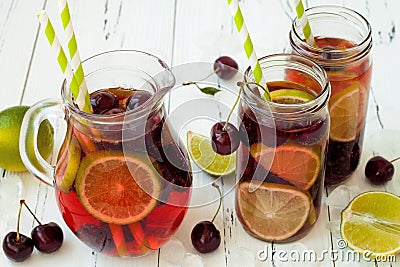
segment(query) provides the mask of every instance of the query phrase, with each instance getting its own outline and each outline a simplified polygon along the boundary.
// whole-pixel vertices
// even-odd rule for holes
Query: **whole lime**
[[[19,141],[21,124],[25,114],[29,107],[27,106],[14,106],[6,109],[0,112],[0,167],[7,170],[19,172],[20,171],[27,171],[21,159],[19,151]],[[37,141],[38,149],[43,158],[47,159],[50,155],[53,149],[54,142],[53,137],[54,131],[49,121],[45,120],[40,124]]]

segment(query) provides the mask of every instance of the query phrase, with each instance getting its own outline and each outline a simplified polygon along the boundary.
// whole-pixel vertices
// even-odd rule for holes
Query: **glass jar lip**
[[[317,6],[314,6],[306,9],[305,12],[308,16],[310,21],[314,15],[324,14],[328,14],[331,16],[341,17],[342,15],[338,12],[344,12],[348,15],[360,22],[364,27],[366,31],[361,41],[357,42],[355,46],[350,48],[338,49],[333,49],[328,51],[328,53],[335,54],[343,54],[348,55],[349,58],[356,56],[364,52],[364,50],[368,48],[372,40],[372,28],[369,22],[363,15],[356,11],[352,9],[346,7],[333,5],[321,5]],[[292,37],[292,33],[297,41],[301,43],[309,52],[316,55],[320,55],[323,53],[327,53],[327,51],[321,48],[312,46],[303,40],[295,26],[298,19],[297,16],[292,22],[290,38],[291,43],[293,42]],[[342,61],[344,58],[332,58],[328,61]]]
[[[319,78],[324,82],[317,81],[321,84],[322,90],[315,98],[309,101],[304,103],[294,104],[285,104],[272,102],[265,99],[261,96],[257,94],[251,89],[247,84],[243,90],[244,95],[250,94],[250,98],[264,104],[268,107],[268,114],[273,113],[271,114],[282,113],[273,111],[276,110],[296,110],[296,112],[292,112],[288,111],[283,113],[286,115],[295,115],[297,114],[302,115],[306,113],[312,112],[323,106],[328,102],[330,94],[330,85],[328,76],[324,69],[313,61],[304,57],[292,54],[279,53],[281,54],[273,54],[262,57],[258,59],[260,65],[263,69],[263,63],[267,62],[288,62],[288,57],[293,58],[297,61],[294,61],[299,64],[302,62],[304,62],[316,68],[320,76]],[[251,81],[251,76],[252,70],[249,66],[244,73],[244,78],[245,82]]]
[[[61,95],[64,103],[69,111],[70,111],[77,116],[85,120],[105,124],[118,124],[122,123],[127,120],[136,119],[142,118],[149,115],[152,110],[156,110],[160,108],[162,104],[162,97],[160,97],[161,90],[168,90],[165,88],[160,88],[159,84],[155,80],[155,93],[144,103],[137,108],[133,110],[129,110],[122,114],[105,115],[88,113],[81,110],[75,105],[72,103],[67,95],[70,93],[66,85],[66,81],[64,78],[61,88]],[[101,52],[97,54],[91,56],[83,60],[82,65],[89,61],[104,55],[118,54],[123,53],[135,53],[144,55],[157,60],[160,65],[164,70],[169,72],[173,78],[175,84],[175,78],[168,65],[164,61],[157,57],[147,52],[142,51],[138,50],[119,50],[113,50]]]

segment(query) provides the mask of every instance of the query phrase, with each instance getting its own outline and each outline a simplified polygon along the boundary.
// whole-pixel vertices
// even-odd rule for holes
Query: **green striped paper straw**
[[[79,86],[68,61],[64,51],[62,48],[58,38],[45,10],[38,12],[38,17],[48,41],[56,54],[58,63],[66,79],[76,103],[80,110],[90,113],[92,112],[91,110],[90,99],[88,93],[82,92],[79,88]]]
[[[66,39],[68,40],[68,48],[70,59],[70,64],[75,76],[81,91],[86,92],[87,88],[86,83],[84,77],[84,73],[80,57],[73,27],[69,10],[68,4],[66,0],[58,0],[58,4],[61,18],[64,30],[66,35]]]
[[[302,28],[303,33],[306,41],[309,45],[314,46],[316,46],[315,40],[313,35],[311,29],[308,18],[305,12],[304,6],[302,2],[302,0],[294,0],[295,7],[297,15],[297,17]]]
[[[264,86],[268,92],[268,88],[263,76],[261,68],[257,57],[254,48],[253,44],[243,18],[241,10],[239,6],[238,0],[227,0],[228,4],[236,26],[239,33],[242,39],[245,52],[248,59],[251,67],[253,71],[255,82]],[[263,96],[266,100],[271,100],[269,94],[265,93]]]

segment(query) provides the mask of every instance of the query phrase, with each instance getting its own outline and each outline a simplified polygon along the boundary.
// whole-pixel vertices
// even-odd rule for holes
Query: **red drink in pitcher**
[[[98,252],[103,252],[109,255],[130,256],[139,256],[161,247],[175,232],[183,219],[189,204],[192,180],[185,156],[169,135],[168,127],[164,122],[164,112],[161,108],[144,119],[144,135],[140,135],[122,138],[122,130],[112,126],[99,132],[71,118],[68,122],[67,136],[61,149],[55,175],[57,186],[57,200],[65,222],[79,239]],[[150,93],[145,91],[116,88],[97,91],[91,94],[94,111],[110,117],[110,121],[123,117],[126,110],[140,108],[141,104],[150,98]]]

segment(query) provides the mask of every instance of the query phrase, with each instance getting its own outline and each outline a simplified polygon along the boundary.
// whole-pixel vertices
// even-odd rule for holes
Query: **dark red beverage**
[[[322,38],[318,37],[315,39],[319,48],[327,50],[326,58],[338,61],[333,65],[328,65],[324,66],[330,80],[332,92],[329,105],[331,121],[331,125],[329,145],[326,170],[326,185],[341,183],[352,174],[358,165],[362,148],[368,101],[372,70],[372,64],[369,57],[363,58],[349,62],[340,61],[341,56],[340,51],[353,48],[356,44],[346,40],[338,38],[326,37]],[[328,53],[333,50],[340,52]]]
[[[186,214],[190,199],[192,179],[186,155],[174,141],[165,121],[163,106],[152,102],[150,93],[144,91],[119,88],[112,88],[97,91],[91,94],[92,105],[94,110],[91,120],[96,121],[96,116],[101,117],[102,123],[91,124],[86,121],[76,119],[72,115],[68,121],[67,136],[59,154],[59,163],[56,170],[57,200],[65,222],[79,239],[96,251],[115,256],[141,256],[158,249],[167,242],[176,231]],[[143,107],[150,104],[155,104],[144,113]]]
[[[237,170],[239,181],[236,191],[236,210],[240,221],[247,232],[256,237],[265,241],[286,242],[297,240],[307,234],[318,218],[320,211],[325,169],[325,157],[329,128],[329,117],[326,106],[301,115],[293,113],[303,108],[299,107],[307,102],[311,103],[321,90],[316,82],[310,78],[308,85],[297,83],[293,71],[290,81],[269,82],[268,87],[271,93],[272,101],[281,104],[271,108],[271,113],[269,118],[258,113],[257,109],[246,101],[242,100],[239,113],[241,119],[240,130],[242,142],[238,151]],[[291,111],[285,114],[281,109],[288,109]],[[303,78],[309,75],[301,74]]]
[[[312,60],[320,66],[327,72],[331,85],[331,94],[329,102],[329,109],[331,121],[325,180],[325,185],[332,185],[344,182],[353,174],[359,163],[362,149],[372,71],[372,57],[371,53],[373,44],[372,37],[372,29],[367,19],[356,11],[342,6],[320,5],[306,9],[305,12],[310,22],[310,26],[315,40],[316,45],[308,45],[305,39],[301,20],[295,18],[289,35],[289,39],[292,52]]]

